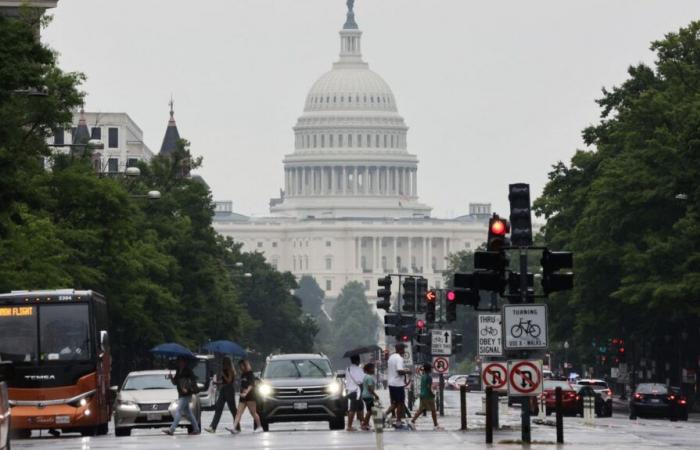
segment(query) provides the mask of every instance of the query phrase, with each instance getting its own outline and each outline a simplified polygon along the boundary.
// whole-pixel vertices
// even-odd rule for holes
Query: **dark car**
[[[667,385],[658,383],[640,383],[637,387],[630,401],[630,417],[635,418],[639,416],[647,416],[670,417],[674,414],[676,418],[683,420],[687,420],[687,401],[680,393],[679,388],[669,388]]]
[[[322,354],[285,354],[270,356],[267,360],[257,387],[257,404],[263,430],[268,432],[269,424],[277,422],[328,421],[331,430],[344,430],[344,420],[347,410],[344,385],[332,370],[330,360]]]
[[[544,380],[542,396],[544,400],[546,414],[549,415],[556,410],[556,400],[555,391],[557,387],[562,387],[562,412],[565,414],[578,414],[578,404],[577,393],[568,381],[562,380]]]
[[[4,382],[0,382],[0,450],[10,450],[10,417],[11,415],[7,387]]]

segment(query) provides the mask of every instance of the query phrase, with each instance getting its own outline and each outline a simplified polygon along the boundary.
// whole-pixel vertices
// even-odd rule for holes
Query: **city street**
[[[326,423],[272,424],[270,433],[253,433],[250,418],[244,421],[242,434],[233,436],[221,426],[215,435],[204,433],[199,436],[186,436],[184,429],[173,437],[166,436],[158,429],[135,431],[131,437],[117,438],[110,432],[107,436],[93,438],[69,437],[53,438],[44,436],[12,442],[15,449],[166,449],[189,448],[226,449],[281,449],[292,450],[315,449],[377,449],[375,433],[363,432],[329,431]],[[584,425],[582,417],[565,417],[565,445],[567,449],[612,449],[697,448],[697,437],[700,432],[700,418],[691,416],[688,422],[672,422],[660,419],[639,419],[631,422],[626,416],[617,412],[613,418],[595,419],[594,426]],[[484,443],[484,417],[477,414],[481,407],[481,393],[468,393],[468,432],[459,431],[459,399],[457,391],[447,391],[446,396],[446,416],[439,420],[447,431],[434,433],[429,417],[419,419],[416,432],[387,431],[383,435],[385,449],[421,449],[428,445],[437,449],[490,448],[514,448],[513,443],[520,438],[520,408],[507,408],[501,415],[501,425],[505,428],[494,433],[494,445],[487,447]],[[555,427],[533,424],[532,431],[533,443],[530,448],[553,448],[555,440]],[[203,412],[203,420],[206,425],[211,418],[212,412]],[[224,427],[231,418],[224,416]]]

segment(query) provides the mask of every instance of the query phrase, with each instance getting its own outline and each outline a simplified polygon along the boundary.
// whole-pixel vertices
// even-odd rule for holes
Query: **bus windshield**
[[[53,361],[70,360],[87,360],[91,358],[90,324],[87,304],[55,304],[53,305],[9,306],[0,306],[0,360],[19,362]]]
[[[0,309],[0,360],[4,361],[21,362],[30,362],[35,361],[38,353],[37,328],[37,306],[2,306]]]

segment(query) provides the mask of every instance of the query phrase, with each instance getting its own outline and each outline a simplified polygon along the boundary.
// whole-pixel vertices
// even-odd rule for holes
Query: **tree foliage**
[[[310,351],[316,324],[301,313],[300,302],[289,293],[297,286],[291,273],[278,273],[258,254],[241,253],[240,246],[217,235],[212,227],[213,207],[208,186],[187,174],[202,163],[191,156],[188,143],[181,140],[172,155],[155,157],[149,164],[140,164],[141,176],[137,180],[99,176],[93,170],[88,152],[53,153],[45,142],[56,128],[69,128],[74,111],[83,101],[78,88],[83,75],[63,72],[57,67],[55,54],[36,41],[31,23],[0,17],[0,194],[0,291],[68,288],[97,290],[105,295],[109,306],[115,374],[118,380],[130,370],[150,366],[149,348],[161,342],[177,341],[195,350],[209,339],[233,339],[264,353],[278,348],[287,351]],[[242,280],[233,268],[241,260],[254,278]],[[161,191],[161,200],[151,201],[143,195],[153,189]]]
[[[557,296],[550,304],[555,308],[555,335],[573,338],[581,354],[591,356],[591,339],[606,339],[619,334],[635,343],[637,354],[653,352],[659,355],[665,350],[655,344],[660,336],[669,335],[675,343],[679,330],[693,330],[697,334],[700,310],[700,21],[651,44],[658,57],[653,67],[642,64],[628,68],[629,78],[620,86],[604,91],[598,103],[602,109],[600,123],[585,129],[582,136],[591,149],[577,151],[568,165],[560,162],[554,166],[542,196],[535,203],[536,212],[546,218],[545,238],[549,247],[575,251],[576,286],[573,292]]]
[[[313,277],[309,275],[303,275],[299,280],[299,287],[295,292],[295,296],[301,300],[302,304],[302,308],[304,312],[314,317],[319,317],[322,313],[322,306],[325,293],[324,292]]]

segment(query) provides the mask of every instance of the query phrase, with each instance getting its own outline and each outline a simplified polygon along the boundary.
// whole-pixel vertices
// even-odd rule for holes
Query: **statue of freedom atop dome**
[[[346,4],[347,4],[348,9],[346,22],[343,27],[345,29],[358,29],[358,25],[355,21],[354,14],[354,4],[355,0],[347,0]]]

